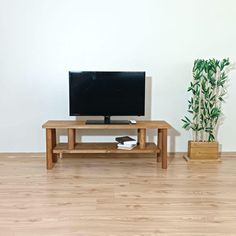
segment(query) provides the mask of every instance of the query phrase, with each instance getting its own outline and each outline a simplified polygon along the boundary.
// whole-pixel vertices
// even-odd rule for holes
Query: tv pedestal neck
[[[84,121],[75,121],[71,120],[67,121],[56,121],[52,120],[46,122],[42,127],[46,129],[46,163],[47,169],[52,169],[54,165],[57,161],[57,156],[58,154],[62,155],[64,153],[97,153],[102,154],[109,153],[142,154],[154,154],[157,156],[157,160],[161,159],[163,169],[167,169],[167,130],[172,127],[165,121],[139,121],[135,124],[122,124],[118,125],[110,124],[101,124],[97,125],[93,124],[88,124]],[[138,145],[134,149],[130,150],[123,150],[117,149],[117,143],[76,143],[76,130],[86,130],[100,130],[98,129],[106,130],[123,130],[137,130]],[[157,145],[154,143],[146,143],[146,129],[156,129],[158,138],[157,141]],[[68,143],[57,143],[56,132],[59,129],[66,129],[68,133]]]
[[[100,125],[105,124],[118,124],[116,125],[125,124],[130,124],[130,121],[128,120],[111,120],[111,117],[109,116],[104,116],[104,120],[88,120],[86,121],[86,125],[89,124],[96,124]]]

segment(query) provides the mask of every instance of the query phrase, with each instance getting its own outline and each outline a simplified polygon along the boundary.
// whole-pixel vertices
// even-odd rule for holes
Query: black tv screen
[[[145,72],[96,72],[93,71],[89,72],[69,72],[69,87],[70,115],[74,116],[140,116],[144,115],[145,107]]]

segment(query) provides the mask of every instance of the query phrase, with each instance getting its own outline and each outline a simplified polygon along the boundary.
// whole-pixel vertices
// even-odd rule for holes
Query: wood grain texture
[[[214,160],[219,159],[219,146],[218,142],[200,142],[188,141],[188,158],[191,160]]]
[[[48,128],[47,130],[46,128],[46,148],[47,152],[46,157],[46,165],[47,169],[52,169],[53,167],[53,162],[56,162],[53,154],[53,150],[56,144],[55,137],[56,139],[55,133],[55,129]]]
[[[97,144],[90,144],[90,146],[86,145],[87,148],[81,144],[76,144],[76,130],[85,129],[100,129],[104,130],[119,129],[136,129],[138,132],[138,144],[136,148],[127,152],[132,153],[156,153],[161,152],[162,168],[167,169],[167,129],[171,127],[166,121],[153,121],[147,120],[143,121],[139,121],[135,124],[116,125],[108,124],[97,125],[93,124],[88,125],[85,121],[76,121],[66,120],[64,121],[48,121],[41,127],[46,128],[47,132],[46,138],[48,138],[47,143],[51,145],[51,138],[49,134],[51,130],[62,129],[68,129],[68,141],[67,148],[61,145],[53,146],[55,148],[47,148],[47,155],[46,153],[47,161],[47,169],[52,169],[53,165],[50,163],[52,158],[53,153],[59,153],[61,158],[62,153],[125,153],[128,151],[120,150],[116,150],[116,146],[108,144],[107,146]],[[146,145],[146,129],[156,129],[161,130],[161,135],[162,145],[157,148],[154,143]],[[164,148],[166,150],[161,150]],[[56,140],[54,143],[56,144]],[[49,145],[46,146],[49,147]]]
[[[75,148],[76,138],[76,130],[74,129],[69,128],[68,131],[68,149],[71,150]]]
[[[140,129],[139,130],[139,136],[138,140],[140,141],[138,141],[139,145],[140,150],[141,149],[145,149],[146,143],[146,129],[142,129],[144,128]]]
[[[170,124],[169,124],[165,121],[139,121],[138,120],[136,124],[128,124],[120,125],[108,124],[110,125],[104,124],[100,125],[90,124],[85,124],[85,121],[71,120],[52,120],[48,121],[41,126],[44,128],[61,128],[68,129],[66,128],[79,129],[130,129],[149,128],[167,128],[167,129],[171,128]]]
[[[111,154],[112,158],[102,155],[98,158],[93,155],[87,155],[87,158],[74,158],[69,155],[65,154],[52,171],[45,170],[45,156],[34,155],[0,154],[0,236],[7,236],[73,236],[77,235],[82,236],[234,236],[236,231],[236,192],[235,188],[236,178],[236,156],[228,155],[222,158],[222,163],[187,164],[182,156],[170,157],[169,171],[156,167],[162,163],[156,163],[154,156],[147,157],[142,155],[138,158],[125,158]]]
[[[93,143],[89,142],[91,143],[76,143],[74,149],[70,151],[67,147],[67,144],[63,143],[58,144],[54,149],[53,152],[58,154],[61,153],[125,153],[129,154],[146,153],[156,153],[160,152],[155,143],[146,143],[146,146],[142,149],[138,146],[131,150],[125,150],[117,149],[117,143]]]
[[[161,153],[162,145],[162,131],[163,130],[159,129],[157,131],[157,145],[160,151],[157,155],[157,162],[160,162],[161,161],[162,151]]]
[[[161,157],[162,161],[162,167],[163,169],[167,169],[167,164],[168,166],[167,159],[167,129],[161,129],[162,139]]]

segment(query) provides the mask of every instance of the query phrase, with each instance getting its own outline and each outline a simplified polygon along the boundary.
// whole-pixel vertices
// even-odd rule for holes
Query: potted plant
[[[217,131],[222,115],[222,103],[224,102],[224,98],[227,92],[226,89],[226,83],[228,79],[228,72],[232,69],[232,65],[228,59],[219,60],[213,59],[206,60],[202,59],[198,59],[194,61],[193,72],[193,79],[189,86],[188,90],[192,95],[188,102],[188,111],[191,115],[191,117],[185,116],[182,120],[184,129],[192,131],[192,140],[188,142],[188,153],[187,158],[191,160],[205,160],[203,159],[212,160],[218,160],[218,152]]]

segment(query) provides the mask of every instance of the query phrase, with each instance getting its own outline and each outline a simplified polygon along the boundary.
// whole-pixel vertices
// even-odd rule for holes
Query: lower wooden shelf
[[[131,150],[125,150],[117,149],[117,143],[76,143],[74,149],[69,149],[67,143],[60,143],[56,145],[57,146],[53,149],[53,153],[57,154],[64,153],[159,153],[160,151],[155,143],[146,143],[145,147],[144,149],[140,149],[140,148],[141,147],[137,146]]]

